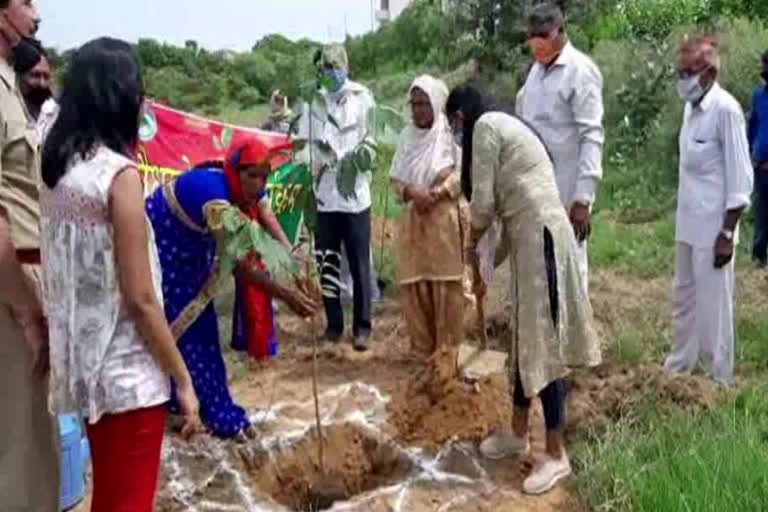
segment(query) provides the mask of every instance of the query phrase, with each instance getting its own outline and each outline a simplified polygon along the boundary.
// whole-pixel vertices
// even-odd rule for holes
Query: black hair
[[[0,0],[0,9],[4,9],[8,8],[11,0]]]
[[[64,175],[73,157],[88,158],[100,144],[118,153],[130,155],[138,140],[139,118],[142,103],[144,98],[142,77],[135,51],[129,43],[110,38],[99,38],[88,43],[78,50],[71,61],[60,103],[60,111],[44,146],[42,161],[42,177],[48,187],[53,188]]]
[[[472,197],[472,177],[471,172],[474,128],[477,122],[486,112],[497,112],[506,114],[517,119],[529,128],[541,142],[551,162],[552,158],[546,145],[536,129],[528,122],[516,115],[514,107],[509,102],[500,102],[491,96],[484,93],[480,85],[476,83],[470,83],[454,89],[449,95],[446,106],[446,111],[449,117],[461,111],[464,116],[462,142],[461,182],[463,192],[469,201]]]
[[[490,96],[485,94],[477,83],[473,82],[453,89],[449,95],[446,106],[446,111],[449,117],[460,111],[464,117],[462,140],[462,156],[461,177],[462,189],[467,199],[471,201],[472,191],[471,165],[472,161],[472,144],[475,125],[482,115],[491,111],[496,111],[514,115],[513,107],[498,102]]]
[[[208,160],[197,164],[191,167],[190,170],[205,169],[224,169],[225,165],[224,161],[220,160]]]
[[[24,37],[14,50],[13,57],[13,64],[15,72],[19,75],[24,75],[38,65],[43,58],[47,58],[47,53],[42,44],[39,40],[31,37]]]
[[[762,61],[768,63],[768,50],[767,50],[762,53]]]
[[[528,17],[529,28],[537,28],[549,25],[554,25],[562,28],[564,24],[564,19],[562,10],[556,5],[552,3],[542,3],[535,6],[530,13]]]

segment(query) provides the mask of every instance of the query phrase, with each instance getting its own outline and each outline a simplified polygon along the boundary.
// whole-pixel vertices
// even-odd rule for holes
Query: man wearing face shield
[[[40,212],[38,188],[40,184],[40,157],[34,122],[29,116],[19,91],[16,74],[11,64],[20,41],[33,35],[40,20],[33,2],[27,0],[0,0],[0,373],[5,388],[0,396],[0,507],[3,512],[53,512],[58,510],[59,472],[56,451],[56,433],[54,421],[48,410],[48,331],[40,295]]]
[[[44,48],[39,40],[29,38],[21,41],[15,51],[14,58],[14,69],[19,79],[19,87],[31,118],[35,120],[39,139],[42,144],[55,119],[58,112],[58,105],[53,96],[53,80],[51,66]]]
[[[602,149],[604,141],[602,88],[603,80],[600,71],[590,58],[575,48],[567,39],[561,10],[553,4],[542,4],[535,7],[529,18],[529,44],[535,59],[516,104],[517,114],[526,121],[539,133],[553,159],[556,180],[562,201],[567,210],[579,244],[579,266],[586,293],[588,281],[587,242],[591,230],[590,223],[591,209],[595,201],[597,188],[602,176]]]
[[[679,142],[680,147],[679,182],[676,224],[676,259],[673,310],[675,325],[675,342],[665,365],[671,371],[689,373],[695,368],[700,354],[709,364],[709,377],[726,385],[731,380],[733,372],[733,325],[734,247],[737,243],[739,218],[750,203],[753,181],[744,114],[737,100],[717,83],[721,60],[717,40],[709,36],[699,36],[684,42],[679,53],[677,90],[685,106]]]

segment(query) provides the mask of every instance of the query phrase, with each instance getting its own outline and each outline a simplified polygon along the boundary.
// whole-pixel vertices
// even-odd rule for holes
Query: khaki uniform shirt
[[[40,245],[40,211],[39,204],[40,164],[39,146],[35,123],[28,114],[18,87],[15,73],[6,60],[0,58],[0,214],[9,224],[11,237],[17,249],[37,249]]]

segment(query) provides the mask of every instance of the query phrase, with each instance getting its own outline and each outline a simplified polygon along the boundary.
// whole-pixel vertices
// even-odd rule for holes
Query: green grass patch
[[[660,413],[658,405],[651,403],[634,417],[625,419],[600,439],[578,445],[573,450],[577,476],[573,489],[584,496],[589,506],[598,511],[671,512],[754,512],[768,510],[768,399],[764,389],[747,389],[711,409],[691,415],[682,412]]]
[[[768,370],[768,313],[759,316],[741,315],[736,315],[735,326],[736,337],[735,348],[736,352],[735,356],[739,366],[739,373],[764,372]]]
[[[270,108],[268,104],[259,104],[247,109],[243,109],[236,106],[230,106],[226,107],[215,117],[220,120],[238,126],[257,128],[266,120],[269,114]]]
[[[674,266],[675,228],[673,220],[668,219],[642,224],[624,224],[609,220],[604,212],[596,216],[593,223],[593,231],[589,243],[590,267],[609,267],[636,277],[649,278],[665,275],[670,275]]]
[[[645,337],[641,331],[635,330],[627,330],[618,332],[615,338],[615,352],[614,357],[619,361],[634,364],[641,364],[646,358],[646,346]]]

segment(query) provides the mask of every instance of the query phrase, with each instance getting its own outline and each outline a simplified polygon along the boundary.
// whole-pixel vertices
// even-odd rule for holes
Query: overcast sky
[[[207,49],[230,49],[240,51],[250,49],[257,40],[270,33],[280,33],[292,39],[305,37],[319,41],[341,41],[347,31],[352,36],[371,30],[371,0],[82,0],[35,0],[43,20],[38,36],[46,46],[53,46],[61,50],[77,47],[95,37],[107,35],[134,42],[140,38],[151,38],[181,45],[187,40],[194,39]]]

